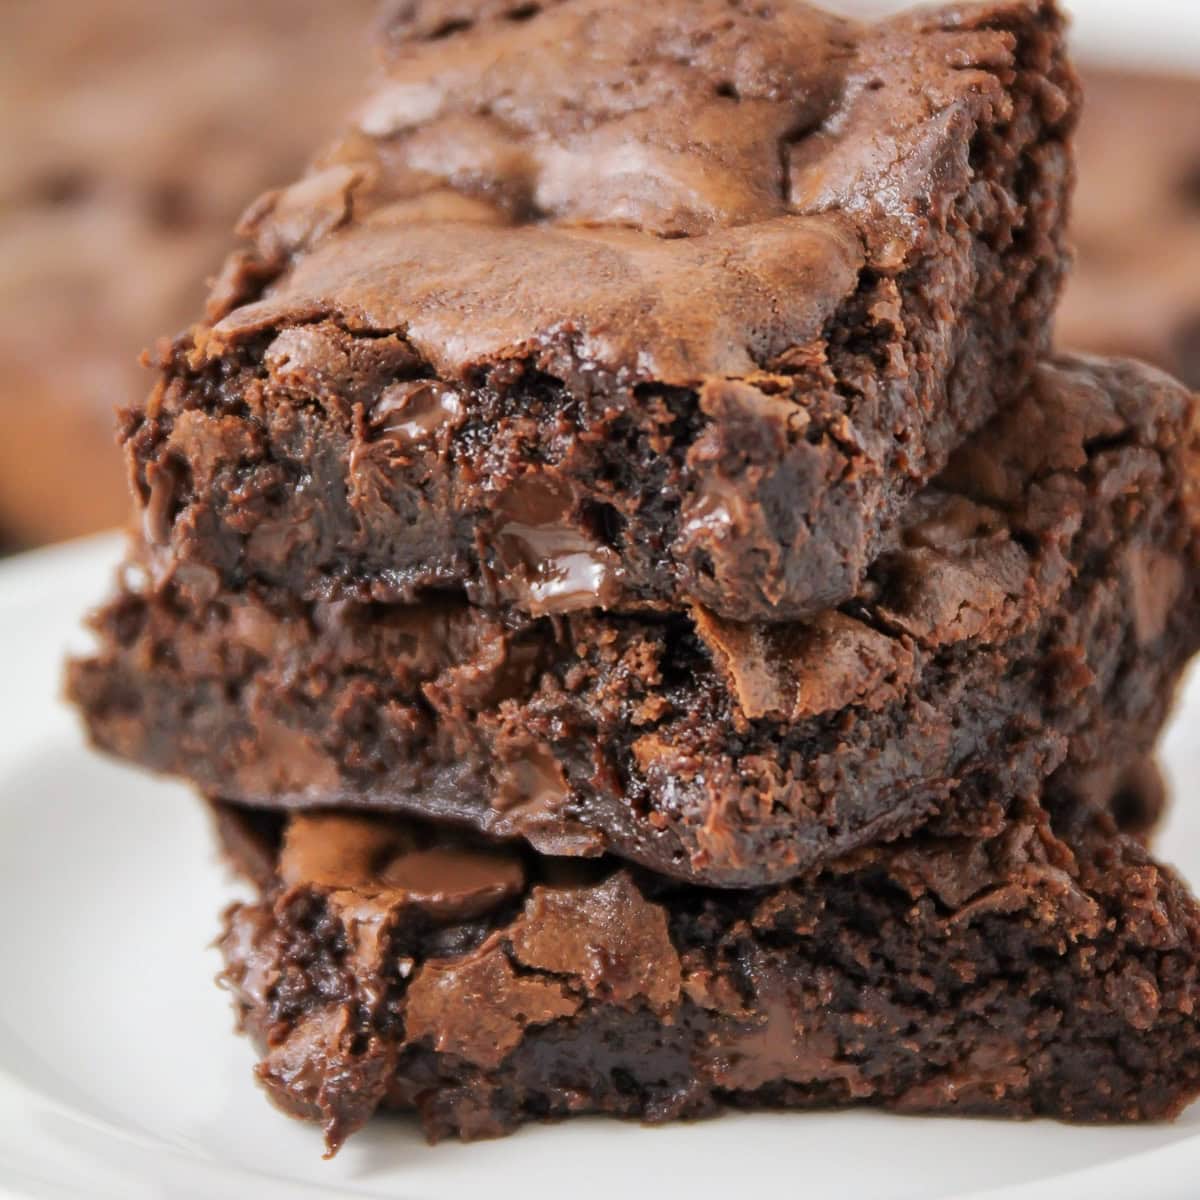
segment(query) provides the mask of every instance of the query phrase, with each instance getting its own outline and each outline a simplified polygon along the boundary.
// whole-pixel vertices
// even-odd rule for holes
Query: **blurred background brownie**
[[[1162,366],[1194,388],[1200,387],[1200,78],[1095,70],[1085,73],[1085,101],[1077,148],[1079,179],[1073,219],[1077,261],[1058,318],[1059,343],[1075,349],[1140,357]]]
[[[314,0],[225,0],[163,4],[149,0],[5,0],[0,26],[0,261],[0,421],[0,541],[19,545],[54,540],[119,523],[129,505],[115,437],[113,407],[139,396],[151,383],[137,356],[159,336],[175,332],[195,313],[226,246],[229,224],[261,188],[290,178],[354,95],[368,57],[366,32],[375,0],[324,5]]]

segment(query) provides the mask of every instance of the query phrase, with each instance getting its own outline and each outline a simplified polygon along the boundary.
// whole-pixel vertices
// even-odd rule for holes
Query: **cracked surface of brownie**
[[[1028,393],[959,451],[944,474],[908,507],[894,546],[879,557],[854,602],[792,625],[736,625],[701,609],[664,619],[583,614],[538,619],[484,612],[452,599],[417,607],[302,602],[271,592],[222,593],[214,573],[182,569],[162,588],[135,578],[96,618],[102,649],[71,668],[70,689],[96,745],[122,757],[183,776],[210,794],[270,806],[372,806],[470,824],[496,837],[522,836],[546,853],[588,855],[608,851],[670,875],[733,888],[784,879],[851,849],[931,822],[945,830],[968,818],[975,775],[996,776],[1007,795],[1028,794],[1061,762],[1082,773],[1149,751],[1169,706],[1176,678],[1200,639],[1196,398],[1164,375],[1138,364],[1067,358],[1041,367]]]
[[[415,1111],[429,1138],[495,1136],[527,1121],[598,1111],[657,1121],[710,1114],[722,1107],[802,1108],[870,1104],[901,1111],[1098,1121],[1156,1120],[1175,1116],[1199,1089],[1200,913],[1181,881],[1089,806],[1068,801],[1041,804],[1019,802],[999,829],[946,838],[923,834],[856,853],[812,876],[773,888],[733,893],[676,885],[616,865],[567,863],[447,837],[398,820],[336,814],[262,814],[218,806],[227,848],[262,888],[259,900],[230,909],[221,945],[239,1022],[261,1048],[258,1077],[284,1111],[322,1123],[331,1152],[381,1107]]]
[[[779,621],[808,615],[853,596],[907,500],[1006,398],[997,380],[1022,380],[1046,344],[1061,273],[1077,81],[1062,56],[1060,17],[1050,0],[987,0],[861,24],[788,0],[770,10],[709,0],[644,4],[571,0],[543,5],[405,5],[386,26],[386,69],[351,126],[298,184],[266,195],[245,218],[246,247],[232,255],[211,296],[207,321],[173,343],[151,398],[126,414],[122,435],[157,572],[187,563],[217,569],[225,586],[274,585],[307,597],[410,602],[431,589],[464,588],[473,601],[543,616],[599,607],[622,612],[700,603],[729,618]]]

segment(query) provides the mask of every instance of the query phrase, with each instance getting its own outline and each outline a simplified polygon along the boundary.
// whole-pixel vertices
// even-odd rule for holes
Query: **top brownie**
[[[384,23],[382,76],[350,127],[297,184],[260,198],[242,221],[247,245],[232,255],[212,289],[207,320],[161,350],[162,378],[145,405],[126,413],[123,435],[157,568],[228,587],[252,581],[307,596],[409,601],[429,589],[460,589],[473,602],[544,614],[588,608],[653,609],[700,603],[726,617],[789,620],[851,597],[905,502],[1020,383],[1046,342],[1061,277],[1076,82],[1062,55],[1060,14],[1050,0],[987,0],[861,24],[788,0],[766,5],[709,0],[416,3],[397,4]]]

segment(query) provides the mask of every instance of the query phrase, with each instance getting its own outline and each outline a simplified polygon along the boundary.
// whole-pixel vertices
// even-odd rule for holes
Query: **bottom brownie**
[[[225,847],[262,890],[260,901],[231,908],[221,946],[241,1023],[263,1050],[258,1076],[285,1111],[322,1122],[332,1152],[379,1107],[417,1111],[429,1138],[496,1136],[528,1120],[599,1111],[657,1121],[710,1113],[722,1106],[804,1108],[868,1103],[896,1110],[1117,1122],[1172,1117],[1200,1090],[1200,910],[1177,876],[1157,863],[1104,812],[1056,782],[1054,798],[1018,802],[1001,828],[954,838],[924,834],[859,851],[807,878],[749,892],[724,892],[677,884],[610,862],[548,859],[391,818],[325,813],[287,816],[216,806]]]

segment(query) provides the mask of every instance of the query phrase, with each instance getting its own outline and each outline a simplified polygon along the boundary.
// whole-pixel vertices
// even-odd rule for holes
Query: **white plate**
[[[852,1200],[936,1200],[951,1196],[1049,1198],[1195,1197],[1200,1176],[1200,1104],[1172,1126],[1102,1129],[965,1120],[901,1118],[866,1112],[796,1115],[740,1115],[653,1130],[602,1118],[527,1129],[505,1141],[426,1148],[410,1121],[384,1118],[356,1136],[333,1163],[322,1161],[320,1132],[277,1114],[251,1081],[252,1050],[233,1034],[228,1000],[212,983],[219,962],[209,943],[234,887],[219,869],[200,808],[181,788],[108,763],[85,751],[74,717],[56,698],[64,648],[87,643],[76,630],[81,609],[104,593],[119,547],[105,538],[0,564],[0,1020],[0,1196],[136,1198],[459,1197],[485,1186],[489,1200],[559,1189],[570,1198],[685,1194],[695,1200],[766,1190],[782,1196],[830,1193]],[[1164,760],[1179,791],[1200,780],[1200,676],[1167,739]],[[1161,853],[1200,881],[1200,809],[1184,797],[1161,841]]]

